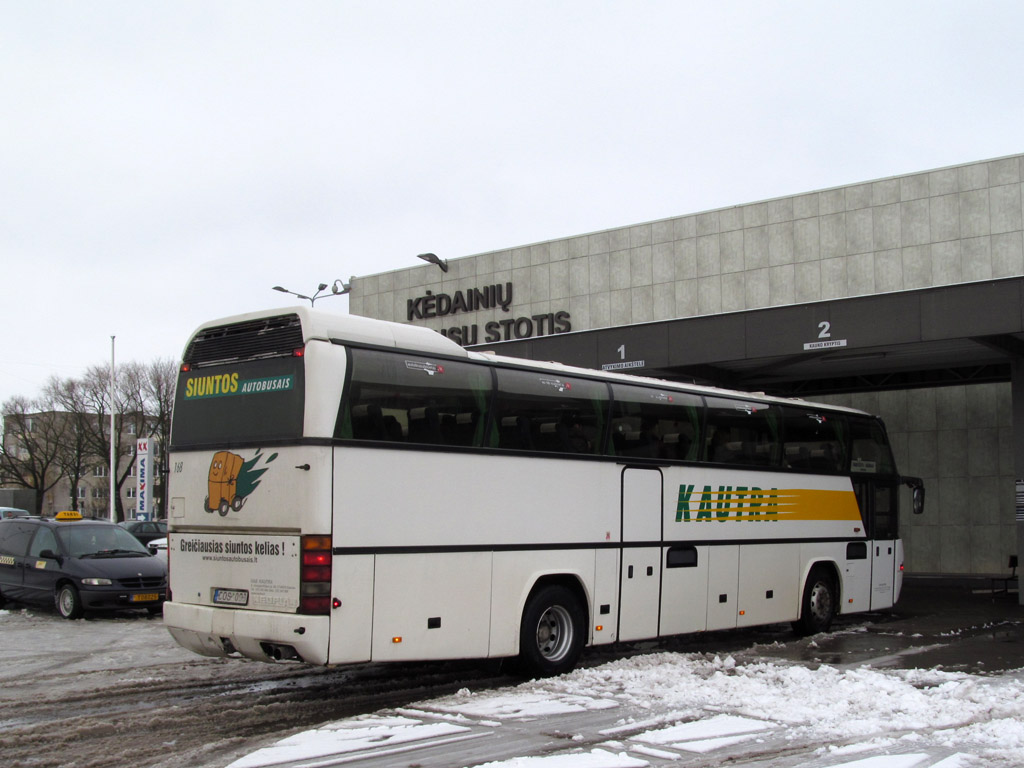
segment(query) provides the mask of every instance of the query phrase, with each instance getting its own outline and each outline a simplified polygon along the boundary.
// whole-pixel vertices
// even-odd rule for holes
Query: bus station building
[[[1024,157],[1016,155],[706,211],[462,257],[447,255],[447,272],[432,263],[351,279],[350,313],[432,328],[468,347],[508,355],[806,399],[863,409],[885,419],[901,473],[924,478],[928,496],[924,515],[910,516],[908,492],[900,526],[908,574],[971,576],[1008,574],[1010,557],[1024,548],[1024,436]]]

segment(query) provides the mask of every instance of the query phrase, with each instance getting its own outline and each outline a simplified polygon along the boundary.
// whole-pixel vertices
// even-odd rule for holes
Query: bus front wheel
[[[579,659],[584,642],[585,617],[583,608],[577,596],[567,587],[552,584],[541,588],[531,595],[525,607],[521,624],[519,661],[524,671],[541,676],[551,676],[570,671]]]
[[[836,611],[837,603],[837,591],[834,580],[827,570],[819,567],[812,569],[805,585],[801,607],[800,619],[792,623],[793,630],[800,636],[808,636],[828,631]]]

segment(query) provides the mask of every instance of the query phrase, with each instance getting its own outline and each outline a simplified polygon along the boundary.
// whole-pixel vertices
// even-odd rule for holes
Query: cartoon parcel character
[[[205,503],[206,511],[213,512],[216,508],[221,516],[226,516],[230,509],[239,510],[244,502],[244,497],[237,495],[237,482],[243,463],[243,458],[228,451],[220,451],[215,454],[211,462],[208,479],[208,496]]]

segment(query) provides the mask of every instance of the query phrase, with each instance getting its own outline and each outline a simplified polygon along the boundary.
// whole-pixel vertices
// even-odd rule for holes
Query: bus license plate
[[[159,600],[159,595],[156,593],[140,593],[136,594],[132,594],[130,598],[130,602],[153,602]]]
[[[215,604],[236,605],[247,605],[249,594],[247,590],[224,589],[216,588],[213,592],[213,601]]]

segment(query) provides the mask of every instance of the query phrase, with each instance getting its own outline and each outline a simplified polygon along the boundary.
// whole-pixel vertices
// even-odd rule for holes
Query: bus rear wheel
[[[540,676],[552,676],[570,671],[579,659],[584,642],[585,615],[583,607],[575,593],[562,585],[548,585],[534,592],[527,602],[521,622],[519,663],[523,671]]]
[[[805,585],[799,619],[791,624],[794,630],[799,636],[808,636],[828,631],[836,612],[837,602],[837,591],[833,577],[823,567],[812,568]]]

